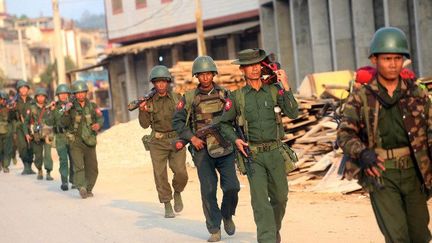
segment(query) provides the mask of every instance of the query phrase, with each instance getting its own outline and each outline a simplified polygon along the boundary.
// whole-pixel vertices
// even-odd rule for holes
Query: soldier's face
[[[47,98],[43,95],[38,95],[37,94],[36,99],[39,105],[40,104],[44,104],[46,99]]]
[[[397,54],[378,54],[380,55],[373,56],[371,59],[372,64],[376,65],[377,71],[379,76],[384,79],[389,81],[398,80],[399,78],[400,73],[403,67],[403,62],[404,60],[403,55]]]
[[[245,65],[240,66],[240,69],[247,80],[259,80],[261,77],[261,64],[259,63],[255,63],[257,64]]]
[[[29,89],[27,86],[24,86],[19,88],[19,92],[21,96],[27,96]]]
[[[75,96],[78,101],[81,102],[85,101],[87,93],[88,92],[77,92],[79,93],[75,93]]]
[[[68,100],[69,94],[67,93],[60,93],[58,96],[59,100],[62,102],[66,102]]]
[[[214,76],[215,76],[213,72],[202,72],[204,73],[199,73],[196,75],[202,88],[205,88],[203,89],[210,87],[212,84]]]
[[[168,81],[166,80],[156,80],[158,81],[154,81],[154,85],[156,89],[159,94],[165,94],[167,92],[168,86]]]

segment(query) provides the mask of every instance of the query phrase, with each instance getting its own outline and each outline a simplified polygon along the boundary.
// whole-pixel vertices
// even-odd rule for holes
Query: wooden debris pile
[[[232,60],[224,60],[220,61],[215,61],[218,69],[218,74],[214,80],[217,84],[226,88],[230,90],[235,90],[245,85],[245,82],[242,77],[243,77],[238,65],[231,64]],[[193,62],[181,61],[174,66],[169,70],[174,78],[174,91],[182,94],[189,90],[196,88],[198,84],[197,78],[192,76],[192,66]]]

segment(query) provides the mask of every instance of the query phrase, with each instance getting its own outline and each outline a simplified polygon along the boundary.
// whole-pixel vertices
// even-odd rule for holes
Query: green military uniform
[[[67,107],[68,102],[56,101],[55,108],[52,112],[53,131],[55,136],[55,146],[59,159],[60,165],[59,170],[61,177],[61,190],[69,190],[68,181],[73,184],[73,163],[71,159],[70,151],[70,147],[67,140],[66,133],[67,129],[63,126],[62,127],[61,118],[63,115],[63,110]],[[69,88],[64,84],[62,84],[57,87],[56,91],[56,95],[63,93],[70,93]]]
[[[209,134],[204,138],[199,138],[205,141],[205,147],[199,151],[191,144],[189,148],[193,156],[193,161],[196,166],[200,182],[202,204],[208,231],[212,234],[208,241],[220,241],[220,226],[223,219],[225,231],[230,235],[235,234],[235,226],[232,217],[235,213],[238,202],[238,194],[240,187],[235,168],[235,154],[231,143],[224,147],[218,142],[213,134]],[[201,129],[210,125],[218,125],[226,100],[228,92],[221,87],[213,83],[213,89],[209,91],[204,91],[201,87],[201,83],[196,89],[187,92],[177,106],[177,109],[173,119],[173,126],[183,140],[189,141]],[[216,66],[211,58],[207,56],[200,56],[195,59],[193,67],[193,75],[205,72],[210,72],[217,73]],[[218,179],[217,171],[219,172],[220,184],[223,194],[221,206],[219,209],[216,195],[217,191]]]
[[[33,103],[33,99],[31,97],[27,96],[25,100],[19,95],[16,102],[15,115],[17,120],[16,127],[17,145],[19,154],[22,161],[24,165],[24,169],[22,173],[23,175],[30,174],[35,174],[31,167],[33,160],[33,152],[31,144],[26,141],[25,132],[29,132],[29,127],[23,127],[24,121],[28,111],[30,111],[30,107]],[[20,80],[17,85],[18,93],[20,88],[24,86],[29,87],[29,85],[24,81]]]
[[[389,96],[386,88],[375,78],[367,84],[353,90],[348,99],[344,111],[344,116],[338,130],[338,142],[345,154],[349,156],[353,162],[347,163],[347,173],[351,175],[359,171],[359,183],[369,191],[371,202],[379,227],[385,238],[386,242],[430,242],[431,234],[428,228],[429,216],[427,201],[432,185],[432,170],[430,148],[432,144],[432,106],[426,90],[421,89],[412,79],[405,79],[400,77],[393,96]],[[371,47],[371,55],[382,53],[397,53],[409,57],[406,38],[401,30],[394,28],[382,28],[376,32]],[[371,164],[376,164],[376,155],[384,160],[385,170],[378,179],[384,187],[372,186],[363,171]],[[371,154],[375,156],[365,156]]]
[[[52,180],[50,173],[53,168],[53,161],[51,155],[51,150],[52,134],[50,134],[51,127],[49,127],[51,124],[50,109],[45,107],[46,104],[41,105],[37,104],[32,104],[23,124],[23,128],[30,127],[30,131],[24,128],[25,135],[31,135],[32,139],[31,143],[35,158],[34,162],[37,169],[39,170],[38,179],[42,179],[42,164],[45,169],[47,173],[47,180]]]
[[[186,157],[186,151],[184,148],[177,152],[172,145],[178,140],[178,134],[172,129],[172,117],[175,110],[176,100],[180,99],[179,95],[170,92],[165,96],[161,96],[157,94],[147,103],[148,111],[139,111],[139,119],[140,125],[144,128],[152,127],[152,131],[148,142],[153,168],[155,182],[158,193],[159,201],[162,203],[170,202],[173,198],[173,193],[170,185],[168,181],[167,170],[167,161],[174,174],[172,182],[172,186],[175,192],[179,193],[183,191],[188,181],[188,177],[185,163]]]
[[[296,118],[298,114],[298,105],[291,91],[286,91],[279,89],[275,92],[271,90],[276,88],[276,86],[263,84],[259,90],[255,90],[248,83],[246,86],[233,92],[230,97],[232,105],[227,106],[221,120],[223,135],[234,144],[238,137],[233,128],[232,123],[242,115],[247,124],[244,128],[252,154],[253,163],[251,165],[253,173],[248,173],[248,177],[255,222],[257,226],[257,234],[258,242],[276,242],[277,233],[281,228],[281,224],[285,211],[288,198],[288,185],[285,170],[285,160],[281,152],[282,144],[281,139],[284,135],[284,131],[281,123],[277,121],[277,115],[274,110],[278,105],[286,115],[291,118]],[[234,63],[244,65],[258,63],[266,57],[265,51],[256,49],[252,50],[248,49],[239,53],[240,60]],[[239,107],[242,102],[245,107]],[[240,114],[243,109],[245,114]],[[276,93],[277,97],[273,97]],[[240,99],[244,99],[243,103]]]
[[[92,191],[97,179],[98,173],[98,165],[96,153],[96,137],[97,133],[91,129],[92,125],[98,123],[101,129],[104,121],[102,113],[96,104],[85,98],[84,106],[81,106],[79,102],[75,99],[72,107],[69,111],[65,112],[61,121],[61,125],[68,128],[68,136],[73,164],[74,175],[73,182],[80,191],[81,196],[85,198],[92,195]],[[75,93],[88,91],[87,85],[82,81],[75,81],[73,84],[73,92]]]
[[[5,173],[8,173],[11,159],[10,158],[10,151],[12,148],[11,144],[12,140],[12,123],[11,123],[13,115],[8,107],[4,104],[6,99],[9,97],[4,93],[0,93],[0,100],[1,98],[3,103],[0,104],[0,171],[2,168]]]

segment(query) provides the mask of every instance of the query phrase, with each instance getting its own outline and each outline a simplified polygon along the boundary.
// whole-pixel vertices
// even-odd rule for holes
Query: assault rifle
[[[254,171],[251,165],[252,165],[253,161],[252,160],[252,154],[250,150],[249,146],[244,146],[243,148],[247,156],[247,157],[240,151],[237,152],[240,153],[244,163],[246,171],[246,174],[250,176],[251,178],[254,173]],[[234,123],[234,127],[239,138],[245,142],[247,143],[248,142],[241,127],[236,123]]]
[[[152,88],[149,93],[146,94],[142,97],[132,101],[127,106],[129,111],[132,111],[138,108],[142,103],[147,101],[151,99],[157,92],[155,88]]]
[[[221,146],[225,148],[232,145],[228,142],[221,136],[220,131],[220,125],[218,124],[211,124],[197,130],[194,135],[199,138],[204,140],[207,136],[212,135]],[[181,150],[184,147],[189,143],[188,141],[181,139],[178,140],[174,142],[174,146],[177,151]]]

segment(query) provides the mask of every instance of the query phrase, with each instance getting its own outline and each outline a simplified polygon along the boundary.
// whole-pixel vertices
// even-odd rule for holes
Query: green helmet
[[[89,91],[88,90],[88,87],[85,81],[77,80],[78,81],[74,81],[72,85],[72,93],[85,92]]]
[[[2,91],[1,93],[0,91],[0,99],[5,99],[5,100],[9,99],[8,94],[7,93]]]
[[[35,97],[39,95],[45,95],[43,96],[48,97],[48,94],[46,89],[44,88],[39,87],[39,88],[36,89],[35,93]]]
[[[166,80],[170,82],[172,81],[172,77],[167,67],[162,65],[158,65],[154,67],[153,67],[150,73],[150,77],[149,78],[151,82],[155,81],[156,80]]]
[[[71,92],[69,87],[67,86],[69,85],[64,84],[60,84],[56,89],[55,95],[58,95],[62,93],[66,93],[70,94]]]
[[[369,57],[375,54],[384,53],[390,53],[401,54],[410,59],[410,53],[408,47],[407,37],[403,31],[397,28],[393,27],[384,27],[377,30],[374,35],[371,42],[370,49],[370,53]]]
[[[30,86],[27,82],[23,80],[19,80],[17,83],[16,89],[18,90],[22,87],[25,86],[29,88],[30,88]]]
[[[199,56],[194,60],[192,68],[192,75],[195,75],[199,73],[206,72],[213,72],[217,74],[218,73],[216,65],[213,59],[209,56]]]

